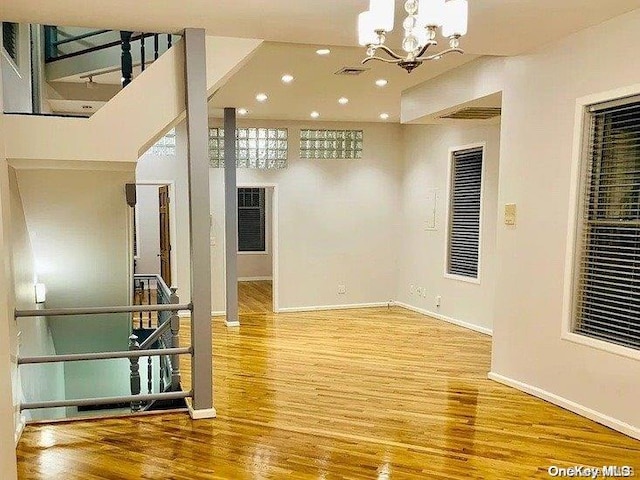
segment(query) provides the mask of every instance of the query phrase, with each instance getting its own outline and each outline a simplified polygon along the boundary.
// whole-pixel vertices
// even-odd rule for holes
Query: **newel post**
[[[133,70],[133,64],[131,52],[131,40],[133,32],[127,31],[120,31],[121,41],[121,49],[122,85],[123,88],[130,84],[132,80]]]
[[[180,373],[180,355],[171,355],[171,391],[179,391],[181,378]],[[170,320],[171,340],[171,348],[179,348],[180,344],[179,338],[180,322],[180,318],[177,311],[172,311]],[[176,288],[171,287],[170,304],[179,304],[179,298],[176,293]]]
[[[141,391],[141,382],[139,370],[139,357],[132,357],[130,360],[130,379],[131,395],[139,395]],[[137,351],[140,347],[137,336],[132,334],[129,338],[129,351]],[[141,402],[135,401],[130,403],[132,412],[138,412],[141,408]]]

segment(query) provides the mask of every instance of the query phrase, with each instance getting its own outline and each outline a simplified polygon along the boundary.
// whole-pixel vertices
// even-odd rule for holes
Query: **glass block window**
[[[266,169],[281,169],[287,167],[288,153],[288,129],[257,128],[236,128],[237,168]],[[210,128],[209,133],[209,144],[210,166],[214,168],[224,168],[224,151],[225,133],[223,128]]]
[[[175,130],[171,130],[154,145],[151,147],[147,153],[154,155],[163,156],[176,155],[176,145]]]
[[[362,158],[363,144],[363,130],[301,130],[300,137],[300,157],[304,159],[358,159]]]

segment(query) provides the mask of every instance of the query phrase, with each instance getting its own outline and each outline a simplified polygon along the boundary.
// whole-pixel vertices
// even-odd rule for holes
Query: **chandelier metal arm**
[[[419,52],[416,56],[416,58],[419,58],[423,56],[430,47],[439,45],[438,44],[438,42],[434,40],[429,40]]]
[[[424,62],[425,61],[429,61],[438,59],[448,54],[452,53],[456,53],[463,54],[464,52],[465,51],[459,48],[450,48],[448,49],[443,51],[426,57],[421,57],[423,56],[416,57],[416,60]]]
[[[375,50],[373,51],[381,50],[383,51],[393,58],[399,61],[403,60],[403,57],[397,54],[390,48],[383,44],[380,44],[376,45],[371,45],[371,47]]]
[[[387,59],[382,57],[376,56],[370,56],[363,59],[361,63],[364,64],[372,60],[383,61],[381,62],[392,64],[397,64],[403,60],[401,58],[397,59]]]

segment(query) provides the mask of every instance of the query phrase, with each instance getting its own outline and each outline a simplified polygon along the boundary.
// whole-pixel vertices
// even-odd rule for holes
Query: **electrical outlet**
[[[423,291],[422,287],[417,287],[416,290],[416,292],[418,296],[422,296],[423,295]]]
[[[411,295],[413,295],[415,291],[415,288],[414,284],[410,284],[409,291]]]
[[[440,307],[441,306],[441,302],[442,298],[439,294],[437,297],[436,295],[436,307]]]
[[[422,294],[423,298],[427,298],[426,297],[427,290],[426,287],[422,287]]]
[[[339,284],[338,287],[338,294],[346,294],[346,286],[341,284]]]

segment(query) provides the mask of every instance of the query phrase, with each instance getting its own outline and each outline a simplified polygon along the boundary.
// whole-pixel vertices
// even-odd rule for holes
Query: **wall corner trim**
[[[640,440],[640,428],[626,423],[560,396],[539,388],[510,378],[491,371],[488,375],[489,379],[502,384],[516,389],[546,401],[577,414],[635,439]]]
[[[417,307],[401,302],[395,300],[394,305],[414,312],[459,326],[485,335],[492,336],[493,334],[493,330],[488,328],[476,325],[466,322],[449,317]]]
[[[15,445],[17,446],[24,430],[26,425],[26,418],[22,415],[21,414],[18,422],[19,423],[17,423],[14,435],[15,435]]]

